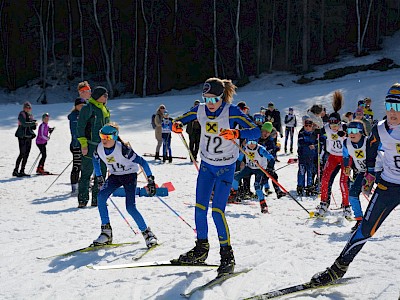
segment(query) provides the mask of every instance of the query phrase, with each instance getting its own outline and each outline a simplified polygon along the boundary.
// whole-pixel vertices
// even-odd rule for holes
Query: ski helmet
[[[110,139],[117,140],[118,140],[118,133],[119,133],[117,128],[111,125],[107,124],[100,129],[99,134],[101,139],[112,140]],[[109,138],[106,136],[110,136],[110,138]]]

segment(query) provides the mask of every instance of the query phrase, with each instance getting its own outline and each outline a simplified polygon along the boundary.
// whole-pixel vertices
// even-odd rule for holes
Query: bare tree
[[[4,28],[3,25],[3,10],[5,2],[5,0],[0,1],[0,39],[2,54],[3,59],[4,57],[4,70],[6,78],[7,86],[10,89],[12,86],[10,74],[9,63],[9,44],[8,42],[9,40],[7,27],[8,21],[7,19],[4,23]]]
[[[214,58],[214,76],[217,77],[218,77],[218,61],[217,59],[218,55],[217,36],[217,21],[216,4],[216,0],[213,0],[213,38],[214,54],[213,52]]]
[[[67,0],[68,12],[69,31],[68,50],[68,68],[67,72],[68,86],[68,90],[72,89],[71,88],[71,82],[73,79],[73,53],[72,46],[73,36],[72,17],[71,3],[70,0]]]
[[[321,0],[320,17],[321,15],[320,26],[320,34],[319,51],[320,59],[322,59],[325,57],[325,53],[324,36],[325,32],[324,28],[325,22],[325,0]]]
[[[142,93],[143,97],[147,97],[147,81],[148,63],[148,59],[149,39],[149,34],[154,21],[153,8],[154,2],[155,1],[151,0],[150,9],[150,21],[147,19],[144,4],[144,0],[141,0],[142,15],[145,25],[145,48],[144,55],[143,76],[143,89]]]
[[[308,0],[303,0],[303,25],[302,54],[302,71],[304,72],[308,71],[308,51],[309,31],[309,23],[308,18],[309,20],[308,13]]]
[[[110,0],[107,0],[108,6],[108,13],[110,29],[111,42],[110,57],[110,64],[111,78],[112,86],[114,87],[116,86],[115,71],[115,43],[113,26],[112,17],[112,9]]]
[[[357,22],[357,54],[360,56],[362,52],[364,47],[363,46],[365,36],[369,22],[373,0],[370,0],[366,20],[364,26],[362,36],[361,33],[361,17],[360,13],[359,0],[356,0],[356,4]]]
[[[84,79],[84,73],[85,55],[84,37],[83,30],[83,17],[81,4],[80,0],[77,0],[78,9],[79,11],[80,35],[81,53],[81,81],[85,80]]]
[[[52,43],[51,47],[53,62],[53,76],[56,80],[57,78],[57,62],[55,52],[55,45],[56,41],[55,40],[55,5],[54,0],[49,0],[49,7],[51,7],[51,15],[52,33]]]
[[[173,30],[173,34],[176,38],[176,32],[177,22],[177,18],[178,4],[178,0],[175,0],[174,3],[174,19]]]
[[[290,47],[290,33],[291,13],[291,1],[293,0],[287,0],[286,3],[287,3],[286,12],[286,24],[285,43],[285,65],[288,70],[289,67]]]
[[[257,38],[256,55],[257,59],[256,66],[256,77],[258,77],[261,71],[260,71],[261,51],[261,24],[260,5],[260,0],[256,0],[256,5],[257,15],[256,13],[257,19],[256,18],[257,26]]]
[[[275,27],[276,29],[275,22],[275,4],[275,0],[273,0],[272,11],[272,27],[271,38],[270,55],[270,62],[269,69],[270,73],[272,71],[273,63],[274,46],[275,32]]]
[[[113,90],[114,86],[112,84],[110,76],[110,67],[111,69],[110,62],[110,58],[108,53],[106,41],[102,27],[99,22],[98,20],[97,9],[97,0],[93,0],[94,17],[97,29],[98,29],[100,38],[100,41],[106,65],[106,78],[109,89],[109,93],[111,98],[113,97]]]
[[[241,78],[240,65],[240,43],[239,28],[240,12],[240,8],[241,0],[238,0],[237,5],[236,23],[235,27],[235,31],[236,49],[236,68],[237,78],[239,79]]]
[[[137,84],[137,66],[138,40],[138,4],[139,0],[136,0],[135,3],[135,31],[134,50],[134,58],[133,77],[133,94],[136,94]]]

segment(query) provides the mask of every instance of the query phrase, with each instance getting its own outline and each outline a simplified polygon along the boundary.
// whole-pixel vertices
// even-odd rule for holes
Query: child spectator
[[[172,121],[173,119],[169,117],[169,114],[167,110],[164,110],[163,117],[161,125],[162,131],[163,152],[163,162],[166,162],[167,158],[167,154],[168,155],[168,159],[171,164],[172,160],[171,139]]]
[[[54,129],[48,126],[48,122],[50,117],[48,113],[44,113],[42,116],[42,122],[39,127],[38,132],[38,134],[36,138],[36,144],[40,151],[41,157],[36,172],[39,175],[46,175],[50,174],[49,172],[44,170],[44,166],[47,156],[46,146],[51,134]]]

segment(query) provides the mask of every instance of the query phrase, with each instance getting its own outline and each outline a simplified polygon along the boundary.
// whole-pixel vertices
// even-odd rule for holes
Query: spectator
[[[297,126],[297,122],[296,117],[293,112],[293,108],[289,108],[289,112],[288,113],[285,117],[284,124],[285,122],[285,141],[284,152],[287,153],[287,143],[290,135],[290,153],[293,153],[293,143],[294,131]]]
[[[93,172],[93,162],[92,164],[93,153],[95,149],[100,142],[99,130],[106,124],[110,122],[110,113],[107,107],[108,92],[106,88],[98,85],[93,91],[87,105],[86,105],[80,110],[77,128],[77,138],[80,143],[83,157],[82,160],[81,177],[79,183],[78,201],[79,203],[78,208],[82,208],[86,206],[89,200],[89,192],[90,178]],[[98,184],[98,180],[95,176],[92,191],[92,195],[91,206],[97,206]],[[106,174],[106,166],[102,161],[101,168],[104,178]]]
[[[155,158],[157,160],[161,160],[160,156],[159,155],[160,149],[163,142],[162,135],[162,122],[164,114],[164,113],[166,109],[165,105],[161,104],[158,108],[155,115],[154,122],[156,126],[155,131],[155,137],[157,141],[156,151]]]
[[[274,128],[280,133],[281,137],[283,137],[283,133],[281,123],[281,116],[279,110],[275,109],[273,101],[268,103],[268,108],[265,114],[266,118],[266,122],[270,122],[272,123]]]
[[[201,127],[197,119],[196,117],[196,119],[192,121],[187,124],[186,131],[189,136],[189,148],[192,154],[195,161],[197,161],[197,157],[199,149],[200,140],[201,134]],[[200,101],[196,99],[192,108],[198,106],[200,103]],[[192,161],[192,159],[190,156],[190,160]]]
[[[25,102],[23,105],[23,110],[19,113],[18,118],[18,127],[15,135],[18,139],[19,147],[19,155],[16,161],[15,169],[11,175],[18,177],[27,176],[31,176],[25,173],[25,167],[30,153],[32,141],[36,136],[34,132],[38,123],[34,119],[32,113],[32,107],[30,102]],[[18,170],[21,163],[21,168],[18,173]]]
[[[363,122],[364,123],[364,127],[366,131],[364,134],[367,136],[370,134],[372,127],[370,121],[367,120],[364,116],[364,110],[362,106],[359,106],[354,114],[354,118],[355,120],[359,120]]]

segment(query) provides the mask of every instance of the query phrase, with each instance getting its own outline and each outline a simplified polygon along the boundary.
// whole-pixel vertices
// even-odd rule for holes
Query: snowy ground
[[[14,136],[20,104],[0,105],[0,138],[10,144],[0,159],[1,211],[0,299],[180,299],[179,294],[214,277],[216,270],[198,270],[177,267],[96,271],[85,268],[89,264],[118,264],[132,262],[132,256],[145,246],[142,237],[133,234],[113,206],[109,207],[115,242],[140,241],[139,245],[88,253],[81,253],[73,257],[39,260],[35,257],[56,254],[86,246],[99,234],[100,221],[96,208],[77,209],[77,200],[69,196],[69,169],[56,182],[46,194],[44,192],[56,176],[34,176],[25,179],[11,177],[18,151],[17,140]],[[313,274],[330,266],[346,243],[352,224],[341,217],[341,210],[333,210],[327,221],[309,221],[305,212],[288,196],[277,200],[274,193],[268,200],[271,214],[261,215],[258,205],[229,205],[226,212],[238,269],[252,268],[251,272],[232,279],[211,290],[193,295],[192,299],[239,299],[309,280]],[[372,72],[360,73],[333,81],[318,82],[302,86],[289,84],[288,75],[282,75],[282,82],[288,83],[286,87],[273,87],[266,77],[254,82],[238,91],[237,101],[242,99],[248,102],[253,113],[272,99],[283,114],[289,106],[294,107],[299,117],[313,103],[329,104],[333,90],[340,89],[344,92],[345,106],[341,112],[354,109],[358,100],[369,95],[373,100],[372,106],[378,119],[384,115],[383,98],[391,84],[399,81],[400,69],[387,72]],[[389,217],[378,232],[366,245],[351,266],[346,276],[356,278],[346,285],[298,294],[287,299],[398,299],[400,292],[400,277],[399,258],[400,240],[399,207]],[[199,93],[186,95],[182,92],[144,99],[122,99],[109,101],[112,119],[121,125],[121,137],[130,142],[138,153],[153,152],[155,147],[154,134],[150,126],[150,117],[159,103],[165,103],[173,118],[190,108]],[[169,260],[193,247],[195,238],[193,231],[156,198],[138,198],[136,203],[162,244],[141,261]],[[174,160],[172,164],[163,165],[149,161],[158,184],[171,180],[177,189],[163,199],[194,227],[194,213],[196,169],[186,160]],[[37,119],[46,110],[51,114],[50,126],[57,126],[48,145],[47,170],[60,173],[73,157],[69,152],[69,133],[67,115],[71,108],[69,102],[45,105],[34,105],[33,112]],[[281,184],[295,195],[297,165],[291,165],[278,172]],[[218,241],[213,223],[210,215],[209,236],[211,247],[208,263],[219,263]],[[178,136],[173,136],[173,154],[188,156]],[[317,204],[318,200],[303,198],[301,204],[311,211]],[[39,152],[34,144],[27,166],[28,171]],[[283,166],[293,156],[280,153],[278,167]],[[398,51],[385,49],[383,55],[398,60]],[[333,188],[336,204],[340,205],[340,192],[337,182]],[[126,216],[123,198],[112,197]],[[315,235],[314,230],[328,235]],[[20,100],[27,100],[26,95],[21,95]],[[362,199],[363,209],[368,201]],[[138,185],[145,185],[142,178]]]

